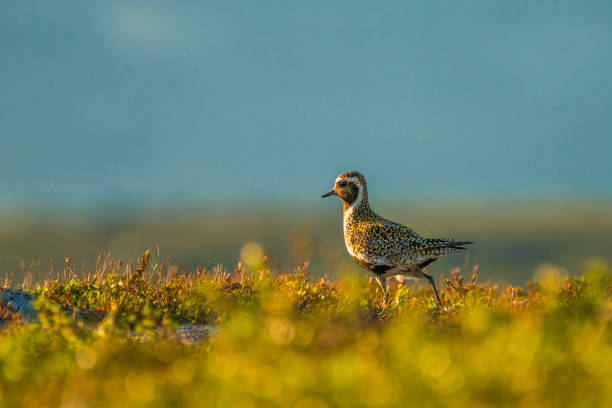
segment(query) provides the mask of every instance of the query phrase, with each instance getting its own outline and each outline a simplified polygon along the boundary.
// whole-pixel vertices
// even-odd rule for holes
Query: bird
[[[408,227],[379,216],[369,206],[366,178],[357,171],[348,171],[338,176],[332,189],[321,197],[339,196],[343,205],[343,230],[346,249],[353,261],[366,270],[372,272],[384,295],[382,309],[386,310],[388,301],[387,278],[403,275],[412,278],[426,279],[431,286],[438,304],[443,307],[433,276],[422,270],[427,266],[444,255],[468,249],[464,246],[474,243],[470,241],[458,241],[446,238],[424,238]]]

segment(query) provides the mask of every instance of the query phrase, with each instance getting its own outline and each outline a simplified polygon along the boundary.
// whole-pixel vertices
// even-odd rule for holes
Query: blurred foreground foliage
[[[19,314],[2,307],[3,328],[0,337],[0,405],[8,407],[59,406],[63,407],[124,406],[163,407],[186,406],[234,407],[491,406],[593,406],[612,406],[612,281],[609,267],[603,262],[591,261],[582,277],[562,277],[554,267],[545,268],[526,288],[479,283],[477,267],[468,278],[455,271],[440,284],[445,307],[439,308],[428,286],[392,285],[390,308],[382,314],[378,287],[367,278],[350,276],[334,283],[326,279],[310,280],[307,264],[300,264],[294,272],[279,274],[269,269],[265,259],[258,265],[227,271],[220,267],[187,275],[161,261],[154,261],[147,251],[133,266],[105,257],[90,274],[78,276],[67,257],[64,271],[55,278],[37,283],[29,282],[27,291],[37,296],[38,318],[27,323]],[[212,336],[180,343],[169,334],[186,324],[216,326]]]

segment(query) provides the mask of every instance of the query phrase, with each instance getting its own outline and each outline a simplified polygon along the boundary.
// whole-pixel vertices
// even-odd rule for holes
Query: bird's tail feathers
[[[466,245],[470,245],[474,243],[475,242],[469,241],[454,241],[449,243],[450,244],[449,247],[452,248],[459,250],[464,250],[468,249],[464,246]]]
[[[469,245],[475,243],[470,241],[458,241],[443,239],[426,239],[430,242],[427,246],[428,249],[450,249],[453,253],[459,251],[468,249],[463,245]]]

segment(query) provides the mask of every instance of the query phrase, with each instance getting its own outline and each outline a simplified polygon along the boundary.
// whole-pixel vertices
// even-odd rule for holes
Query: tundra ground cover
[[[28,320],[7,304],[2,305],[3,330],[0,334],[0,402],[7,407],[53,406],[70,407],[109,406],[313,407],[402,406],[612,406],[612,283],[609,267],[602,262],[590,261],[582,276],[561,278],[553,266],[541,272],[539,279],[520,288],[479,282],[477,267],[466,275],[456,269],[439,284],[445,305],[440,309],[427,285],[393,285],[390,308],[382,314],[378,289],[365,275],[349,276],[337,281],[310,278],[307,264],[301,264],[293,271],[280,274],[270,269],[266,261],[228,271],[220,267],[186,274],[160,260],[152,259],[148,252],[132,265],[106,257],[90,273],[78,272],[67,258],[65,269],[55,277],[38,282],[26,282],[25,290],[36,297],[37,318]],[[178,341],[171,334],[181,325],[208,325],[217,329],[191,343]]]

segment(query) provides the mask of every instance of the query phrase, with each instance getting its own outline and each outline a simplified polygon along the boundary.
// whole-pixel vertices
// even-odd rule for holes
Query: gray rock
[[[0,291],[0,300],[5,308],[7,308],[15,313],[21,313],[25,321],[37,321],[38,311],[31,303],[38,297],[22,290],[13,288],[2,288]]]

